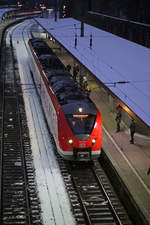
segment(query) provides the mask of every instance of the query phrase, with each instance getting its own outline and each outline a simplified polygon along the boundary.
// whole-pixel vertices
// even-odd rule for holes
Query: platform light
[[[19,7],[21,7],[22,6],[19,0],[17,3],[18,8]]]

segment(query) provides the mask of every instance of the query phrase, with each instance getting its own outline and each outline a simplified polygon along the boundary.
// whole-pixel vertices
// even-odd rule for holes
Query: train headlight
[[[73,140],[71,139],[68,140],[69,144],[73,144]]]
[[[96,139],[92,139],[92,145],[94,145],[96,141]]]
[[[81,114],[83,112],[83,108],[81,107],[78,108],[78,109]]]

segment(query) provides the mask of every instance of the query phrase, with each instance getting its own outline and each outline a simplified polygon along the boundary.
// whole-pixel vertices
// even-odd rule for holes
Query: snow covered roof
[[[84,24],[84,37],[80,37],[80,22],[72,18],[60,19],[56,21],[51,18],[36,18],[36,21],[39,23],[75,57],[89,70],[115,95],[129,108],[146,124],[150,127],[150,65],[149,67],[150,59],[150,49],[147,48],[130,41],[124,39],[117,36],[94,27],[86,24]],[[77,34],[77,46],[75,49],[75,34]],[[90,48],[90,36],[92,33],[92,48]]]

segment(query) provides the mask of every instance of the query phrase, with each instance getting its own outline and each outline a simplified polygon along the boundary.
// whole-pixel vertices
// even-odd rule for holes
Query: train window
[[[92,130],[93,129],[96,117],[96,115],[88,114],[90,115],[80,115],[76,116],[78,115],[67,114],[66,117],[69,124],[72,130],[75,135],[84,134],[91,134]]]

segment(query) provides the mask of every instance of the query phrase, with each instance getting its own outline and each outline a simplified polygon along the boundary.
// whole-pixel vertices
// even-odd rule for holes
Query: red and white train
[[[46,118],[52,134],[54,138],[57,148],[58,153],[66,160],[81,161],[87,161],[98,158],[100,155],[101,150],[102,132],[102,124],[101,115],[95,104],[91,100],[81,89],[79,85],[74,80],[71,75],[67,72],[65,67],[45,41],[41,39],[34,38],[29,40],[30,69],[31,69],[38,93],[40,97]]]

